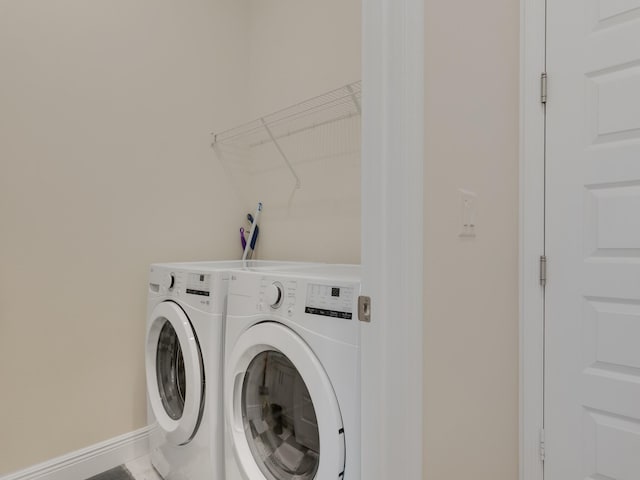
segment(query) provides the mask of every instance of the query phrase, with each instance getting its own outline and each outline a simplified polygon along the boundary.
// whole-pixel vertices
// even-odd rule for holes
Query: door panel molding
[[[545,219],[546,253],[549,258],[549,281],[545,295],[545,338],[544,417],[547,445],[545,473],[546,480],[594,478],[640,479],[640,464],[637,453],[640,448],[640,358],[637,351],[640,315],[640,262],[640,227],[636,214],[640,206],[640,170],[637,165],[637,149],[640,138],[640,109],[636,100],[640,94],[640,23],[637,18],[640,0],[547,0],[546,57],[550,88],[546,119],[546,212]]]

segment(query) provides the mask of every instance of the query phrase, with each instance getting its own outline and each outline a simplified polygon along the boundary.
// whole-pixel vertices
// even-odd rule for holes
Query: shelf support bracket
[[[346,88],[350,95],[354,105],[359,115],[361,115],[361,104],[354,91],[351,85],[347,85]]]
[[[285,163],[295,180],[295,188],[298,189],[302,186],[299,178],[288,158],[282,149],[279,143],[276,138],[273,134],[268,125],[262,117],[260,120],[268,135],[272,141]]]

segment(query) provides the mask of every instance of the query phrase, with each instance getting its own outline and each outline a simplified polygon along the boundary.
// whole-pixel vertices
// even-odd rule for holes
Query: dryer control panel
[[[226,292],[226,284],[229,275],[225,272],[216,273],[201,271],[187,271],[179,269],[153,265],[150,270],[149,285],[150,294],[160,296],[167,299],[174,299],[208,312],[222,312],[224,300],[222,292]]]

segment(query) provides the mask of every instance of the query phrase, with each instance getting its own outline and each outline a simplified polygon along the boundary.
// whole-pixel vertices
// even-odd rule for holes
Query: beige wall
[[[0,3],[0,225],[0,382],[4,385],[0,409],[0,475],[142,427],[146,422],[143,343],[147,267],[153,261],[238,258],[238,229],[251,202],[229,181],[228,172],[209,147],[211,131],[221,130],[360,78],[360,2],[193,0],[186,2],[152,1],[10,0]],[[352,262],[360,261],[359,156],[351,153],[348,166],[337,159],[300,165],[304,183],[293,204],[276,206],[266,202],[261,226],[260,257]],[[268,196],[273,186],[268,180],[250,192],[261,197],[262,187]],[[327,177],[338,197],[326,196]],[[295,148],[321,149],[325,146],[304,143]],[[359,128],[348,141],[359,143]]]
[[[360,2],[333,0],[327,9],[319,9],[319,2],[199,0],[178,4],[166,1],[9,1],[0,3],[0,223],[0,378],[4,386],[0,407],[0,475],[141,427],[146,421],[143,357],[145,278],[150,261],[237,257],[237,227],[249,201],[229,202],[238,195],[208,147],[208,131],[225,128],[360,78]],[[517,122],[518,2],[493,0],[491,5],[468,2],[463,16],[459,4],[426,1],[426,82],[425,269],[425,478],[514,479],[517,475]],[[359,262],[359,182],[350,198],[333,205],[320,198],[265,212],[259,254],[265,258],[315,259]],[[478,192],[478,236],[472,241],[457,238],[460,210],[458,187]]]
[[[361,79],[361,0],[248,0],[250,5],[250,37],[251,41],[249,98],[250,102],[250,115],[254,117],[266,114],[357,80]]]
[[[518,252],[518,117],[519,19],[518,2],[509,0],[450,2],[426,1],[426,19],[425,250],[425,434],[425,479],[443,479],[514,480],[518,474]],[[461,218],[460,188],[478,193],[477,235],[475,239],[458,238]]]
[[[261,258],[320,261],[342,263],[360,263],[360,122],[357,118],[349,122],[342,122],[282,140],[282,148],[289,157],[301,179],[301,189],[293,192],[294,181],[273,147],[257,152],[254,164],[258,165],[268,157],[280,168],[259,172],[247,181],[242,202],[253,211],[258,200],[265,202],[258,253]],[[250,8],[249,37],[250,41],[248,98],[249,102],[249,121],[361,79],[361,0],[249,0]]]
[[[237,54],[246,48],[246,5],[236,0],[190,0],[184,3],[165,0],[73,0],[45,1],[3,0],[0,4],[0,361],[0,475],[145,426],[146,412],[143,351],[147,269],[150,262],[235,257],[238,225],[243,211],[227,199],[233,194],[210,148],[210,133],[216,121],[240,122],[246,55]]]

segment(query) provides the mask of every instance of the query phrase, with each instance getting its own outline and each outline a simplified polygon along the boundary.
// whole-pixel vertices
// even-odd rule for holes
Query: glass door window
[[[157,344],[156,365],[156,369],[157,383],[160,397],[165,410],[171,419],[175,420],[179,420],[183,414],[186,395],[186,379],[184,363],[184,359],[179,339],[174,328],[169,321],[165,321],[160,331]]]
[[[176,445],[182,445],[191,441],[199,426],[203,415],[205,387],[204,366],[200,349],[192,324],[182,309],[176,303],[165,301],[156,306],[147,325],[146,352],[145,358],[148,399],[155,419],[169,441]]]
[[[244,377],[241,400],[244,430],[252,454],[264,476],[269,480],[310,480],[314,478],[318,469],[320,456],[319,431],[315,408],[308,389],[296,367],[283,353],[273,350],[268,350],[260,353],[250,362]]]

